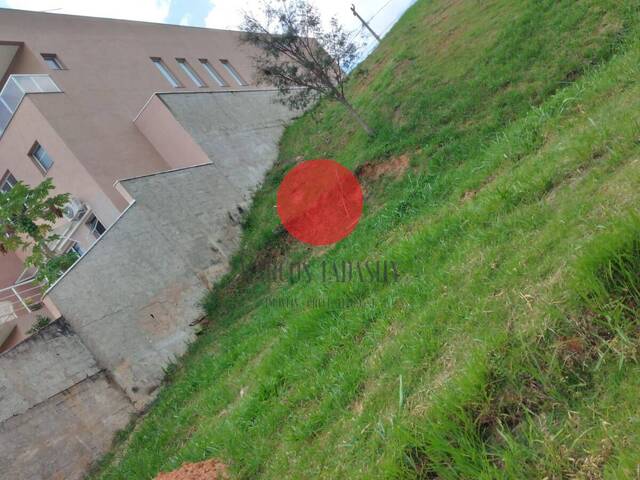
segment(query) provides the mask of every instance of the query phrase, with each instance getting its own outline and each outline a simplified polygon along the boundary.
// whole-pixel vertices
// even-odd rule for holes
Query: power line
[[[355,37],[359,35],[364,29],[364,27],[363,25],[360,29],[356,30],[353,31],[350,35],[348,40],[350,41]]]
[[[410,4],[408,5],[406,9],[405,9],[396,16],[394,20],[389,23],[382,31],[381,29],[381,36],[382,36],[386,35],[395,24],[399,21],[409,8],[415,4],[417,0],[412,0]]]
[[[360,14],[358,13],[354,4],[351,5],[351,10],[354,16],[356,16],[361,22],[363,26],[364,27],[375,37],[378,42],[382,41],[381,40],[380,36],[371,28],[368,22],[364,20]]]
[[[394,1],[395,0],[389,0],[372,16],[371,17],[367,22],[371,22],[380,12]]]
[[[387,7],[395,0],[387,0],[385,4],[384,4],[367,20],[367,24],[371,22],[375,18]],[[361,28],[356,31],[356,30],[350,35],[349,40],[353,39],[355,37],[359,36],[365,28],[364,23]],[[402,15],[404,12],[397,16],[390,25],[388,25],[380,36],[384,36],[384,35],[388,30],[390,26],[397,22],[397,21]]]

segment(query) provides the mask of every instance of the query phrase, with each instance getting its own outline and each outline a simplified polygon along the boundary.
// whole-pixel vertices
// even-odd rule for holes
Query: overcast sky
[[[241,10],[258,11],[262,0],[0,0],[0,7],[104,17],[208,27],[228,29],[237,29],[242,19]],[[373,18],[370,25],[379,33],[385,33],[398,18],[416,0],[353,0],[358,10],[365,19]],[[336,14],[342,24],[350,30],[359,30],[361,25],[350,11],[350,1],[338,0],[312,0],[319,8],[326,19]],[[372,44],[368,34],[362,34],[360,40]]]

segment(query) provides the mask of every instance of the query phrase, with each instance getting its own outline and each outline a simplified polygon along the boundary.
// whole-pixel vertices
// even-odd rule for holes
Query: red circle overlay
[[[279,188],[277,195],[277,208],[282,223],[289,233],[300,241],[316,246],[333,244],[348,236],[356,227],[363,211],[363,193],[358,181],[352,172],[333,160],[320,159],[306,161],[298,165],[287,174]]]

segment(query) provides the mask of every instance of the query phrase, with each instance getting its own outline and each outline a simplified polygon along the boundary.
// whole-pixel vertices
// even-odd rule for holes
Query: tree
[[[63,207],[69,200],[69,194],[49,195],[54,188],[51,179],[47,179],[35,188],[30,187],[21,182],[16,183],[8,193],[0,193],[0,253],[6,254],[11,251],[21,250],[30,252],[24,263],[28,266],[33,266],[44,272],[48,272],[47,280],[52,281],[54,277],[62,272],[53,272],[53,266],[57,269],[66,267],[69,261],[62,261],[50,250],[49,245],[59,239],[58,235],[52,233],[56,222],[63,214]]]
[[[272,0],[264,4],[262,13],[263,21],[251,13],[245,13],[242,28],[245,32],[242,38],[245,42],[258,48],[262,54],[254,58],[259,82],[274,85],[278,90],[281,102],[293,109],[303,109],[323,96],[343,104],[370,137],[375,133],[372,129],[348,100],[345,93],[345,83],[348,77],[347,73],[353,69],[358,59],[359,47],[353,42],[334,16],[331,20],[329,29],[325,31],[318,10],[306,0]]]

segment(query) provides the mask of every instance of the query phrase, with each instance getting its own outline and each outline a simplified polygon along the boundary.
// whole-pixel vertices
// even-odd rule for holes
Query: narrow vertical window
[[[48,67],[52,70],[64,70],[64,67],[62,63],[56,54],[52,54],[44,53],[41,55],[44,61]]]
[[[227,82],[224,79],[210,63],[207,59],[199,59],[202,66],[216,83],[221,87],[225,87],[229,86]]]
[[[47,173],[53,165],[54,161],[45,149],[37,142],[36,142],[30,151],[29,155],[36,164],[42,169],[44,173]]]
[[[234,79],[240,86],[247,86],[248,84],[240,75],[236,69],[232,66],[228,60],[222,59],[220,61],[227,71]]]
[[[207,87],[206,83],[202,79],[195,71],[189,63],[183,58],[176,58],[176,60],[183,71],[193,82],[197,87]]]
[[[157,57],[152,57],[151,59],[157,68],[165,78],[174,88],[178,88],[183,86],[177,78],[169,69],[165,64],[161,58]]]

